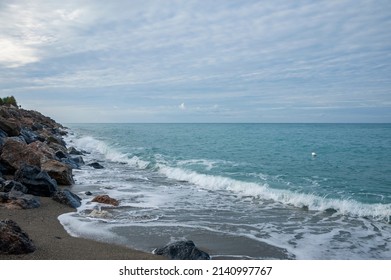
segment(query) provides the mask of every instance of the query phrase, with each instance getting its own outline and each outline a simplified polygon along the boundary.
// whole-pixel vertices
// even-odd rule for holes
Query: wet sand
[[[74,211],[74,209],[56,202],[49,198],[44,197],[40,197],[41,207],[35,209],[21,210],[0,208],[0,220],[11,219],[15,221],[29,236],[33,241],[37,249],[33,253],[21,255],[0,255],[0,260],[97,260],[156,260],[163,259],[162,257],[148,253],[142,252],[125,247],[82,238],[76,238],[69,235],[60,223],[57,218],[61,214]]]

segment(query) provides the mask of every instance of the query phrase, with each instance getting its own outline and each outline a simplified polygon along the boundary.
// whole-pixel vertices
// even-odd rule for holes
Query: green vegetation
[[[5,105],[9,106],[12,105],[18,107],[16,100],[14,97],[15,96],[6,96],[8,97],[0,98],[0,105]]]

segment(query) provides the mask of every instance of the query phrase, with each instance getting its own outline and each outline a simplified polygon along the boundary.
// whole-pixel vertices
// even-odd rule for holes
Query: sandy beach
[[[134,250],[124,247],[95,241],[82,238],[77,238],[70,236],[59,222],[57,218],[61,214],[73,211],[73,209],[56,202],[49,198],[45,197],[40,197],[41,207],[35,209],[23,210],[5,209],[0,207],[0,220],[11,219],[15,221],[29,236],[33,241],[36,246],[36,251],[30,254],[20,255],[0,255],[0,259],[5,260],[158,260],[163,258],[159,256]]]

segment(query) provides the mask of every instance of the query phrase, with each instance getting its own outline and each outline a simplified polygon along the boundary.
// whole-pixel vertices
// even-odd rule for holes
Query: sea
[[[135,249],[148,252],[178,240],[191,240],[201,249],[209,253],[212,259],[242,259],[360,260],[391,260],[391,124],[241,124],[68,124],[67,146],[83,151],[84,166],[73,170],[75,181],[72,191],[82,197],[82,205],[77,211],[60,215],[59,220],[70,235],[123,245]],[[92,198],[99,194],[106,194],[120,202],[119,206],[111,206],[92,202]],[[105,168],[95,169],[87,164],[97,162]]]

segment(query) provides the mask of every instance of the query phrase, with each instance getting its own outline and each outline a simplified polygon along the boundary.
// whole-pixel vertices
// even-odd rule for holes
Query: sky
[[[303,0],[243,1],[225,0],[203,1],[147,0],[137,1],[78,0],[56,1],[34,0],[0,0],[0,96],[14,96],[22,108],[39,111],[63,123],[96,122],[110,123],[117,122],[175,122],[247,122],[266,123],[391,122],[391,0],[347,0],[309,1]]]

